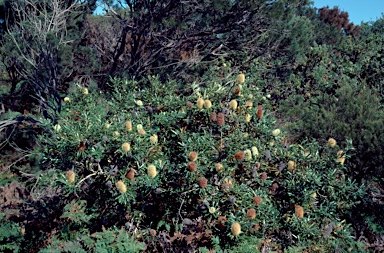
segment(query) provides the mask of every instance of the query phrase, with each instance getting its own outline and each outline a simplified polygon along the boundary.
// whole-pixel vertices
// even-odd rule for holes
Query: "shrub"
[[[74,87],[68,95],[70,102],[65,104],[57,123],[61,129],[55,131],[53,122],[45,121],[44,126],[51,131],[40,137],[43,157],[38,181],[31,184],[37,196],[42,196],[47,188],[55,189],[56,198],[60,201],[63,214],[59,219],[61,235],[50,239],[45,250],[82,244],[83,249],[97,249],[98,241],[108,248],[120,245],[121,235],[131,245],[146,245],[148,251],[181,251],[214,249],[218,252],[226,250],[262,251],[271,238],[279,238],[268,246],[279,251],[289,246],[325,252],[340,247],[345,249],[350,247],[358,252],[360,245],[352,239],[350,227],[344,220],[363,195],[362,187],[350,179],[346,173],[347,167],[336,162],[338,152],[326,144],[320,144],[315,141],[287,144],[287,133],[277,127],[269,102],[254,84],[256,80],[247,78],[242,84],[241,97],[234,92],[232,87],[219,84],[219,73],[203,86],[193,84],[188,92],[171,81],[162,84],[157,77],[148,77],[149,87],[140,87],[135,81],[113,80],[116,91],[112,94],[103,94],[91,89],[84,95],[81,87]],[[212,101],[211,107],[200,107],[189,102],[201,98]],[[333,222],[337,227],[319,243],[318,238],[323,236],[325,227]],[[256,116],[260,108],[247,106],[247,101],[263,105],[263,117]],[[72,183],[68,182],[66,174],[69,170],[76,174]],[[222,116],[222,121],[211,121],[213,111]],[[305,212],[296,217],[295,205],[300,206]],[[229,111],[230,103],[235,98],[238,106]],[[288,170],[288,161],[294,161],[294,170]],[[125,142],[130,144],[130,150],[121,147]],[[150,141],[153,135],[157,136],[157,142]],[[244,119],[248,113],[251,117],[249,122]],[[235,85],[237,76],[230,81]],[[345,151],[348,155],[351,150],[346,147]],[[142,101],[142,106],[136,104],[138,100]],[[248,215],[253,208],[255,214]],[[133,171],[134,177],[127,175]]]
[[[384,112],[381,107],[378,96],[370,89],[362,85],[358,85],[353,83],[343,83],[342,87],[336,89],[335,94],[313,94],[309,99],[303,99],[302,96],[293,96],[284,103],[282,111],[288,115],[296,119],[294,124],[290,124],[289,127],[294,135],[300,138],[314,137],[323,143],[332,138],[337,141],[337,147],[344,148],[347,144],[346,139],[350,139],[356,150],[348,155],[352,156],[348,161],[348,165],[359,178],[364,177],[373,177],[382,178],[384,175],[384,168],[382,164],[384,149],[384,136],[383,132],[379,130],[384,124]]]

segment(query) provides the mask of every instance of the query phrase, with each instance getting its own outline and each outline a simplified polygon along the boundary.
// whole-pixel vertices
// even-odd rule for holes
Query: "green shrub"
[[[337,150],[315,142],[289,143],[287,134],[279,129],[262,82],[251,74],[246,76],[244,83],[238,84],[236,76],[231,76],[227,85],[222,85],[219,77],[226,67],[218,67],[204,84],[193,84],[187,89],[180,87],[173,80],[162,84],[157,77],[149,77],[147,86],[139,85],[134,81],[113,80],[116,91],[112,94],[102,94],[97,91],[76,86],[64,101],[63,110],[55,126],[47,120],[43,125],[51,131],[41,137],[41,150],[43,157],[37,182],[31,182],[36,197],[43,196],[47,189],[53,189],[62,209],[62,215],[58,218],[61,234],[49,239],[47,250],[56,249],[61,245],[70,248],[75,244],[81,244],[84,250],[97,248],[97,242],[90,235],[101,233],[105,248],[121,244],[112,241],[104,242],[109,235],[122,233],[132,239],[130,246],[142,242],[148,250],[185,252],[194,249],[214,249],[218,252],[227,250],[259,252],[265,247],[281,250],[291,246],[319,252],[340,248],[358,251],[361,246],[353,240],[350,227],[346,220],[352,207],[356,205],[364,195],[363,189],[346,175],[347,167],[337,162]],[[219,113],[225,113],[225,122],[220,122]],[[201,109],[197,105],[198,98],[202,98]],[[236,221],[241,228],[231,228]],[[320,244],[318,238],[324,238]],[[255,210],[254,218],[251,208]],[[259,112],[262,107],[263,115]]]
[[[348,163],[354,174],[360,178],[364,176],[382,178],[384,175],[384,168],[382,164],[384,149],[384,134],[380,130],[384,124],[384,112],[381,107],[378,96],[372,90],[360,85],[353,83],[343,83],[342,87],[336,89],[335,94],[330,95],[325,93],[312,94],[311,98],[304,98],[301,96],[293,96],[284,103],[281,110],[287,115],[295,119],[295,123],[288,125],[293,134],[300,138],[312,137],[318,139],[324,143],[330,138],[336,139],[339,148],[343,148],[347,145],[346,140],[351,138],[355,151],[350,154],[352,156]]]

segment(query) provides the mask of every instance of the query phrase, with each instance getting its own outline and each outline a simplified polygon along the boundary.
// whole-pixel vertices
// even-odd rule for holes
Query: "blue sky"
[[[383,15],[380,14],[384,13],[384,0],[314,0],[314,7],[320,8],[328,5],[331,8],[338,6],[340,10],[348,12],[349,16],[349,20],[355,24],[359,25],[362,21],[364,22],[375,21]]]

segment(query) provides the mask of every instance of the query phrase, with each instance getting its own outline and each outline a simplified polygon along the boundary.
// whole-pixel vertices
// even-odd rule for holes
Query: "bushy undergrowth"
[[[52,130],[41,138],[41,171],[36,172],[37,181],[31,182],[30,189],[34,199],[48,201],[54,197],[62,214],[56,219],[60,232],[53,233],[42,252],[83,251],[101,252],[102,248],[109,252],[145,251],[150,252],[184,252],[194,249],[202,252],[230,250],[236,252],[257,252],[267,249],[293,251],[327,252],[338,249],[359,252],[362,246],[354,240],[351,228],[347,221],[350,211],[364,196],[363,189],[347,176],[344,161],[349,158],[351,146],[346,146],[342,152],[337,146],[320,143],[310,139],[299,143],[292,143],[284,132],[280,130],[267,94],[261,92],[264,88],[257,79],[232,75],[224,85],[219,76],[229,68],[224,66],[213,71],[210,79],[200,84],[194,83],[188,88],[180,88],[174,80],[163,84],[155,77],[149,77],[147,86],[138,85],[135,81],[113,80],[115,91],[110,95],[76,85],[64,99],[63,111],[57,123],[45,122],[45,127]]]

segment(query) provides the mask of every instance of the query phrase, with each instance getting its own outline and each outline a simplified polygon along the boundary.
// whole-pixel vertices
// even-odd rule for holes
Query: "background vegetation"
[[[307,0],[285,1],[181,1],[177,0],[145,1],[77,1],[55,0],[11,1],[0,1],[1,34],[0,131],[1,172],[0,177],[0,249],[4,252],[330,252],[379,252],[383,250],[384,143],[383,80],[384,18],[358,25],[349,22],[348,14],[335,7],[316,9]],[[103,15],[93,15],[98,4],[106,11]]]

